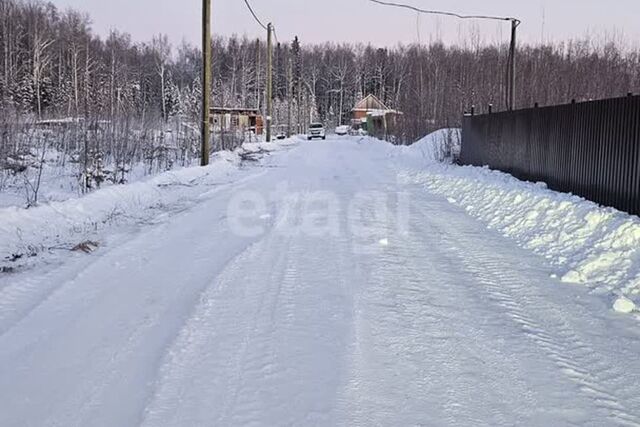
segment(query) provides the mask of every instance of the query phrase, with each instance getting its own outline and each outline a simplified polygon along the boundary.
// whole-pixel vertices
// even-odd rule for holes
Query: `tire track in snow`
[[[381,225],[379,234],[392,236],[390,245],[370,259],[362,259],[366,276],[361,279],[369,284],[362,292],[356,305],[355,340],[352,357],[352,377],[345,396],[347,418],[344,425],[390,425],[399,418],[409,425],[431,425],[438,424],[451,425],[483,425],[490,421],[494,425],[506,425],[516,419],[523,423],[529,420],[527,410],[536,407],[535,394],[528,392],[524,374],[516,367],[507,371],[501,368],[508,363],[508,355],[487,345],[488,340],[478,339],[486,334],[473,321],[461,316],[457,308],[462,307],[474,314],[485,309],[458,283],[460,276],[449,270],[428,227],[421,216],[412,215],[410,234],[405,237],[394,236],[395,230]],[[491,389],[511,405],[503,406],[483,400],[482,411],[468,402],[484,399]],[[501,372],[500,376],[479,380],[473,372],[477,365],[490,372]],[[483,359],[476,358],[475,354],[483,354]],[[431,408],[428,414],[423,408]]]
[[[559,368],[562,373],[578,384],[581,391],[593,399],[597,407],[603,409],[608,417],[617,422],[638,425],[639,419],[623,406],[613,392],[609,392],[604,384],[618,381],[623,378],[623,374],[610,368],[616,374],[601,380],[602,362],[588,346],[578,338],[568,324],[561,322],[555,324],[550,332],[525,311],[524,307],[535,307],[535,302],[526,297],[522,286],[516,284],[524,279],[512,273],[503,273],[504,266],[487,257],[483,257],[476,253],[469,253],[475,260],[474,264],[465,264],[469,271],[473,272],[488,291],[491,299],[503,308],[511,319],[521,327],[526,336],[536,343]],[[509,291],[522,297],[520,303],[511,294],[505,292],[505,288]],[[549,323],[553,318],[547,318]]]
[[[66,260],[62,266],[44,274],[36,276],[19,274],[6,277],[7,285],[0,290],[0,338],[22,320],[53,296],[59,290],[78,279],[85,270],[98,261],[100,257],[91,257],[87,259],[73,260]],[[100,249],[100,255],[104,256],[110,253],[118,246]]]
[[[295,200],[286,199],[278,207],[277,222],[262,239],[225,266],[209,286],[167,354],[160,370],[154,394],[147,404],[142,420],[143,426],[168,425],[331,425],[335,407],[334,402],[341,378],[342,356],[346,349],[346,335],[351,311],[348,299],[349,287],[354,280],[347,253],[351,248],[348,239],[327,236],[315,238],[289,229],[304,213]]]
[[[315,314],[313,304],[322,303],[313,298],[309,286],[326,278],[321,260],[311,261],[304,253],[313,244],[296,235],[290,235],[276,225],[266,236],[228,264],[207,289],[193,313],[169,351],[161,369],[155,395],[149,402],[143,416],[143,425],[198,425],[204,422],[220,425],[244,425],[284,419],[305,412],[311,417],[325,415],[312,409],[317,400],[300,398],[315,391],[297,380],[313,374],[314,365],[307,360],[312,349],[306,347],[314,328],[323,327],[316,322],[310,322],[304,317]],[[290,411],[292,403],[310,407],[302,411]],[[301,264],[306,272],[305,278],[301,278]],[[292,418],[291,424],[305,421]],[[296,207],[286,207],[282,209],[295,211]]]
[[[45,266],[42,274],[32,275],[30,270],[0,278],[8,284],[0,288],[0,337],[1,337],[49,300],[58,292],[77,281],[83,273],[102,258],[114,252],[121,246],[145,239],[148,234],[156,232],[159,227],[166,227],[166,221],[175,221],[187,216],[200,205],[207,202],[220,193],[233,188],[240,189],[246,186],[255,180],[264,176],[269,171],[251,170],[249,175],[230,182],[226,181],[213,189],[206,188],[200,193],[192,195],[193,199],[181,199],[166,207],[156,215],[149,218],[134,218],[139,222],[129,225],[133,230],[133,237],[128,235],[131,231],[123,232],[118,229],[118,239],[113,239],[108,246],[103,246],[95,253],[89,256],[81,255],[79,259],[63,259],[61,266],[53,268]],[[108,228],[100,231],[102,235],[108,232]],[[157,207],[149,207],[148,211],[155,211]]]
[[[235,366],[231,392],[232,398],[222,410],[222,415],[219,420],[221,424],[240,424],[244,425],[259,422],[260,409],[258,396],[252,395],[251,384],[246,384],[256,377],[268,381],[276,377],[285,367],[279,366],[275,356],[269,347],[272,343],[273,330],[276,326],[274,317],[277,310],[281,291],[282,281],[288,260],[288,243],[276,244],[270,240],[265,240],[266,244],[250,259],[254,262],[259,261],[268,251],[276,251],[277,255],[274,261],[267,263],[268,267],[264,274],[266,287],[260,290],[260,296],[256,301],[256,307],[250,326],[246,328],[239,355]],[[237,281],[238,274],[231,274],[236,277]]]
[[[247,278],[243,277],[245,270],[262,254],[267,252],[267,235],[265,235],[234,257],[211,281],[201,294],[197,304],[168,349],[158,373],[158,383],[142,414],[142,425],[168,425],[194,424],[188,419],[177,419],[180,406],[189,402],[189,386],[198,387],[208,383],[207,375],[223,372],[228,375],[211,382],[205,391],[215,391],[211,411],[220,420],[228,407],[233,405],[239,394],[237,384],[242,381],[242,367],[247,351],[251,332],[255,325],[258,314],[264,303],[263,294],[247,289]],[[269,273],[266,269],[260,271],[267,277]],[[233,305],[241,301],[240,307]],[[202,410],[202,406],[193,410]],[[233,341],[231,346],[226,341]]]
[[[559,371],[577,385],[581,393],[593,401],[595,406],[610,420],[620,425],[640,426],[640,416],[637,412],[637,399],[629,400],[629,396],[620,396],[616,391],[628,381],[624,372],[620,371],[613,362],[605,362],[604,357],[589,346],[588,342],[582,339],[567,321],[563,312],[566,308],[554,306],[553,302],[546,301],[532,291],[541,284],[532,283],[529,277],[524,273],[523,266],[502,253],[488,250],[486,236],[481,243],[470,230],[460,230],[457,223],[444,222],[443,217],[428,216],[449,242],[448,247],[452,249],[463,267],[475,276],[483,286],[482,289],[495,304],[500,307],[528,338],[536,344],[557,367]],[[504,237],[495,235],[494,239]]]
[[[82,425],[92,420],[113,421],[111,425],[129,425],[139,418],[159,362],[167,343],[173,339],[208,280],[235,251],[244,251],[252,239],[231,239],[224,254],[219,251],[216,240],[230,238],[229,229],[211,221],[211,212],[220,212],[229,193],[224,193],[222,197],[205,203],[133,236],[120,244],[82,260],[80,264],[72,262],[44,275],[45,280],[51,274],[62,279],[53,291],[27,311],[0,336],[0,360],[18,368],[0,374],[0,387],[7,390],[13,382],[19,386],[6,399],[13,410],[0,415],[0,423],[28,417],[36,424],[51,425]],[[211,228],[184,227],[188,223],[208,224]],[[120,400],[125,389],[129,396],[125,401]],[[64,275],[67,270],[75,273],[70,277]],[[174,267],[188,265],[187,270]],[[258,177],[250,176],[245,182]],[[56,393],[49,392],[55,387]]]

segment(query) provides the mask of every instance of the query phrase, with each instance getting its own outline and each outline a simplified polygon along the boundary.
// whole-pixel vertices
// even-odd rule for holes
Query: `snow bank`
[[[186,168],[168,172],[131,184],[106,187],[79,198],[45,204],[29,209],[17,207],[8,207],[0,209],[0,262],[31,255],[51,248],[73,246],[88,235],[117,220],[135,222],[150,216],[150,210],[156,210],[188,200],[193,200],[239,169],[242,154],[277,150],[286,145],[295,144],[294,140],[284,140],[277,143],[251,143],[234,152],[220,152],[213,155],[210,166]]]
[[[485,168],[452,166],[431,161],[424,171],[402,175],[415,183],[423,183],[432,191],[443,196],[492,228],[515,240],[525,247],[547,258],[560,272],[562,282],[588,285],[596,292],[608,295],[616,302],[616,311],[633,312],[640,298],[640,218],[623,213],[612,208],[605,208],[579,197],[549,190],[544,183],[533,184],[521,181],[507,174]],[[429,147],[432,138],[428,137],[425,144]]]
[[[411,145],[404,147],[400,147],[404,154],[410,156],[415,156],[429,162],[449,162],[458,157],[460,153],[461,141],[461,129],[449,128],[451,129],[442,129],[428,135]]]

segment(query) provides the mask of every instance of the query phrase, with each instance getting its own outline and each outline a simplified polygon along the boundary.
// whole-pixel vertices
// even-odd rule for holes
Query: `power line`
[[[507,63],[507,79],[508,81],[506,93],[506,105],[509,110],[513,110],[515,105],[516,62],[516,37],[517,29],[521,22],[519,19],[511,17],[505,17],[486,15],[463,15],[458,13],[432,10],[422,9],[411,5],[381,0],[368,0],[371,2],[380,5],[395,7],[405,9],[416,12],[419,14],[428,14],[449,16],[461,19],[478,19],[504,21],[510,21],[512,26],[511,41],[509,51],[509,57]],[[419,30],[419,22],[418,24],[418,32]]]
[[[258,24],[266,31],[268,31],[268,30],[267,26],[263,24],[254,11],[248,0],[244,0],[245,3],[251,14]]]
[[[270,143],[271,137],[271,127],[273,106],[272,108],[273,71],[272,64],[273,58],[272,37],[275,38],[277,43],[279,44],[275,30],[275,28],[272,23],[264,24],[256,14],[248,0],[244,0],[244,2],[253,17],[260,27],[264,29],[267,33],[267,75],[266,96],[267,110],[266,133],[266,141]]]
[[[248,0],[244,0],[244,2],[249,10],[251,14],[256,21],[265,31],[269,31],[268,26],[263,24],[263,23],[259,18],[250,4]],[[273,33],[276,43],[280,44],[279,43],[278,38],[276,32],[275,26],[271,26]]]
[[[402,8],[425,14],[431,14],[448,16],[455,17],[461,19],[484,19],[506,21],[513,21],[520,22],[518,19],[510,17],[504,17],[485,15],[464,15],[452,12],[439,11],[423,9],[410,5],[392,2],[383,1],[379,0],[368,0],[371,2],[381,5]]]

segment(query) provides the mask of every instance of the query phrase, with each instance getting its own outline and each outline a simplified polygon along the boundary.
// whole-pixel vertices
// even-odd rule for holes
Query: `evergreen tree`
[[[299,41],[298,36],[295,36],[291,46],[291,52],[293,59],[293,74],[292,72],[293,91],[294,97],[298,97],[301,94],[297,93],[302,82],[302,63],[301,46]]]

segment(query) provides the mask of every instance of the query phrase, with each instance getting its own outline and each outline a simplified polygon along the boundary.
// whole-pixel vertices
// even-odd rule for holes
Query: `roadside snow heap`
[[[79,198],[71,198],[65,201],[53,202],[28,209],[15,207],[0,208],[0,262],[27,258],[54,249],[70,249],[84,240],[93,238],[111,225],[145,222],[165,209],[178,208],[183,204],[195,201],[213,191],[222,183],[232,180],[232,174],[238,171],[243,160],[255,161],[265,153],[281,149],[286,145],[294,144],[296,140],[286,140],[276,143],[248,143],[233,152],[224,151],[213,154],[210,166],[186,168],[166,172],[132,184],[109,186]]]
[[[409,146],[401,147],[404,155],[413,156],[431,162],[446,162],[450,163],[459,157],[461,146],[461,129],[442,129],[430,134]]]
[[[431,162],[423,172],[414,172],[410,178],[414,183],[423,183],[432,191],[439,194],[496,230],[517,241],[520,245],[545,257],[561,271],[560,277],[563,282],[588,285],[594,292],[613,296],[613,307],[617,312],[628,313],[636,311],[640,301],[640,218],[623,213],[612,208],[606,208],[576,196],[549,190],[544,183],[523,182],[505,173],[477,167],[463,167]],[[424,138],[416,149],[421,152],[440,152],[443,130]],[[439,159],[425,155],[424,159],[433,160]]]

